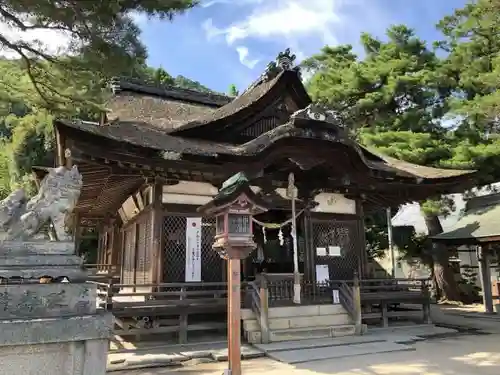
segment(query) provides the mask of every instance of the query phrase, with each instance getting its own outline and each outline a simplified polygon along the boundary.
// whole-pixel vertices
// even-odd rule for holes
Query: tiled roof
[[[495,237],[500,236],[500,193],[488,195],[474,198],[468,201],[466,205],[466,209],[464,214],[457,222],[454,226],[447,231],[439,234],[432,237],[433,240],[442,241],[464,241],[464,243],[475,240],[480,242],[486,240],[490,237]]]

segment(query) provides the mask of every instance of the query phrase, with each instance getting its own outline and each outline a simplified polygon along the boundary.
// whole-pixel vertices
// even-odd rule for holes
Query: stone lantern
[[[250,187],[247,177],[242,173],[238,173],[225,182],[217,195],[208,203],[197,210],[205,216],[216,218],[216,233],[214,240],[213,248],[222,258],[227,260],[228,279],[228,352],[229,366],[228,373],[232,375],[241,375],[241,277],[241,259],[245,258],[257,247],[253,239],[252,226],[252,216],[267,211],[264,202],[254,194]]]

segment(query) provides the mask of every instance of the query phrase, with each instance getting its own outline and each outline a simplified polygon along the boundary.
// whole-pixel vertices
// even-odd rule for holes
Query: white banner
[[[186,256],[185,279],[186,282],[201,282],[201,237],[202,221],[201,217],[196,217],[192,218],[187,218],[186,223]]]

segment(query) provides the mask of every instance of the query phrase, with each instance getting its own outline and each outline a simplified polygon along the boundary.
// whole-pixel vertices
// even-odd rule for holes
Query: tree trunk
[[[449,264],[449,255],[446,246],[438,243],[433,243],[432,247],[433,273],[436,284],[436,291],[438,296],[450,301],[460,301],[460,294],[457,282],[456,282],[453,271]],[[443,231],[439,218],[435,215],[430,215],[423,213],[429,236],[437,235]]]

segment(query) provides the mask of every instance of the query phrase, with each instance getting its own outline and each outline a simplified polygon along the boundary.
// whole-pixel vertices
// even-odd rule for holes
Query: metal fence
[[[186,256],[186,216],[173,214],[175,215],[164,216],[163,230],[164,242],[164,255],[163,282],[185,282]],[[213,240],[215,233],[215,218],[202,218],[201,245],[201,277],[203,282],[218,282],[223,281],[224,261],[212,248]]]
[[[359,232],[358,222],[355,220],[324,220],[312,218],[312,224],[313,246],[316,258],[315,264],[323,264],[328,265],[329,271],[329,279],[353,280],[354,274],[358,270],[360,259],[360,254],[363,248]],[[340,256],[333,256],[329,252],[333,246],[340,248]],[[327,255],[317,255],[317,248],[325,248]]]

